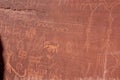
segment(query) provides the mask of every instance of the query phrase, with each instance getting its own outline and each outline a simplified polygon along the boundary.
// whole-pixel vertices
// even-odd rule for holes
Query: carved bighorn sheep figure
[[[49,42],[51,41],[47,41],[43,43],[45,44],[42,46],[48,50],[48,52],[55,53],[57,52],[59,45],[60,44]]]

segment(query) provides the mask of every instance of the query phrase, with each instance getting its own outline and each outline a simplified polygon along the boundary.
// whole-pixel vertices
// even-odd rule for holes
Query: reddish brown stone
[[[120,78],[120,38],[120,21],[120,7],[119,0],[0,0],[0,32],[2,39],[4,49],[5,71],[5,76],[4,80],[119,80]]]

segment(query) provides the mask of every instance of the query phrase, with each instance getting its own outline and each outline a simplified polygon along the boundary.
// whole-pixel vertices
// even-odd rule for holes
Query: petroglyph
[[[47,52],[57,53],[57,52],[59,45],[57,44],[52,44],[51,42],[47,41],[45,41],[44,44],[44,48],[45,48],[49,51]]]
[[[3,38],[3,41],[5,49],[5,63],[6,67],[5,80],[120,80],[119,74],[120,66],[120,52],[119,39],[120,41],[119,35],[120,27],[119,29],[120,22],[119,24],[120,18],[120,5],[119,0],[56,0],[50,0],[52,1],[46,0],[45,1],[39,0],[27,0],[26,2],[14,0],[14,2],[9,1],[5,3],[7,4],[0,3],[0,33]],[[21,2],[27,5],[23,8]],[[14,3],[13,6],[9,5],[9,2]],[[15,6],[18,2],[19,4]]]

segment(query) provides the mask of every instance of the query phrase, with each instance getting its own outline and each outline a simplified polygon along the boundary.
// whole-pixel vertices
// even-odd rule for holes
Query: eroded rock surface
[[[120,4],[119,0],[0,0],[0,34],[1,34],[4,47],[5,67],[6,71],[5,72],[5,80],[119,80],[120,78],[120,41],[119,43],[120,37],[120,21]]]

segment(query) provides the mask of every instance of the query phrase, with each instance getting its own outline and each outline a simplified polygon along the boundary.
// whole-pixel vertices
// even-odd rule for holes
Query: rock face
[[[120,4],[119,0],[0,0],[0,33],[4,48],[4,52],[5,70],[4,80],[120,80],[120,31]]]

